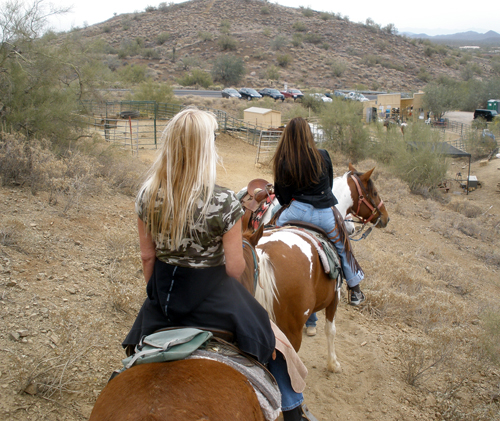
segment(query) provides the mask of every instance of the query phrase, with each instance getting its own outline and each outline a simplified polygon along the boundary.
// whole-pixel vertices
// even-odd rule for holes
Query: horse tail
[[[363,271],[362,270],[353,253],[352,252],[352,247],[350,242],[348,233],[346,229],[343,217],[335,206],[333,206],[332,209],[336,223],[337,228],[339,235],[339,240],[344,246],[346,254],[347,262],[352,270],[355,272]]]
[[[271,320],[275,322],[274,305],[274,301],[278,302],[276,282],[274,271],[274,267],[270,259],[268,254],[258,248],[257,253],[259,257],[259,281],[255,291],[255,297],[257,300],[264,308],[267,312]]]

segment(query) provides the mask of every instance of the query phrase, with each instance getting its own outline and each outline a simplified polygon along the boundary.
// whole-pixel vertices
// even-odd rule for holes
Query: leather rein
[[[378,218],[373,225],[377,225],[382,215],[380,209],[380,208],[384,203],[382,199],[380,199],[380,204],[376,205],[368,198],[367,200],[368,195],[366,190],[363,184],[357,175],[351,173],[350,176],[354,182],[356,186],[358,194],[358,202],[357,211],[354,211],[351,206],[350,210],[353,215],[361,221],[365,225],[373,219],[378,212],[379,216]],[[365,204],[371,212],[370,218],[366,219],[359,214],[362,204]]]

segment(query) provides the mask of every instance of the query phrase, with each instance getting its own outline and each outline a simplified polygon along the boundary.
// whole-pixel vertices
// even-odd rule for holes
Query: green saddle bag
[[[136,348],[136,353],[122,360],[125,370],[134,365],[148,363],[171,361],[180,360],[187,357],[200,347],[214,335],[210,332],[194,328],[181,328],[156,332],[143,338]]]

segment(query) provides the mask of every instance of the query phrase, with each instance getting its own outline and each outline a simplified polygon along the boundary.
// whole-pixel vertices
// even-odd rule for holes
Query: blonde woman
[[[168,124],[163,133],[163,146],[144,183],[137,196],[136,206],[141,255],[144,276],[147,283],[147,297],[131,330],[122,345],[129,349],[137,345],[142,337],[162,328],[176,326],[195,326],[227,330],[233,332],[239,348],[266,364],[274,350],[275,340],[266,311],[237,280],[244,270],[241,224],[242,209],[233,192],[215,184],[218,157],[215,146],[216,119],[213,115],[190,107],[178,113]]]

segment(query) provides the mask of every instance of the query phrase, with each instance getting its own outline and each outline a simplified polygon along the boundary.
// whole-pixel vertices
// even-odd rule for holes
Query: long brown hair
[[[273,165],[273,169],[274,181],[284,185],[291,185],[295,186],[299,189],[319,182],[325,164],[324,160],[319,151],[316,147],[312,133],[308,123],[303,117],[295,117],[286,126],[283,132],[278,146],[272,161]]]

